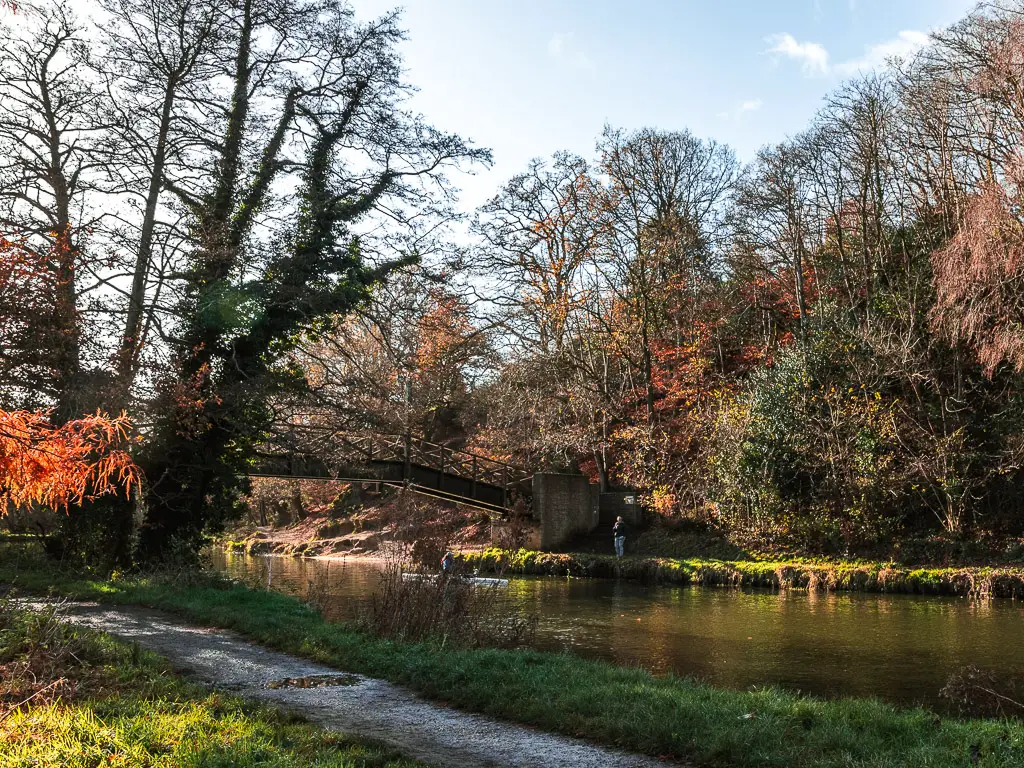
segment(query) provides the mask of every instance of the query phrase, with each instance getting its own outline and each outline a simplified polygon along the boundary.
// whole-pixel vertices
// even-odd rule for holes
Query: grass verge
[[[959,766],[1002,768],[1024,765],[1024,724],[1015,720],[945,720],[923,709],[904,710],[873,700],[825,701],[772,689],[729,691],[673,676],[655,677],[649,673],[567,655],[529,651],[455,650],[428,643],[405,644],[381,639],[323,620],[315,611],[290,597],[211,580],[197,580],[190,585],[164,584],[150,580],[96,580],[59,573],[37,561],[0,561],[0,581],[38,592],[50,590],[79,599],[144,605],[174,612],[192,622],[233,629],[259,643],[351,671],[384,678],[460,708],[650,754],[688,758],[701,765],[734,767],[807,766],[822,768],[944,768]]]
[[[787,561],[737,561],[691,558],[636,557],[628,556],[620,560],[610,555],[584,554],[560,554],[526,550],[514,552],[492,548],[479,553],[463,553],[460,558],[466,565],[484,572],[501,572],[519,574],[637,579],[653,583],[712,586],[798,588],[826,591],[841,590],[871,592],[966,596],[978,598],[1001,597],[1024,598],[1024,567],[961,567],[927,568],[901,567],[893,564],[840,561],[791,560]]]
[[[423,764],[403,759],[391,750],[313,727],[292,716],[189,684],[172,675],[162,658],[108,636],[61,622],[58,613],[28,611],[6,601],[0,608],[0,764],[8,768],[74,768],[124,766],[151,768],[211,768],[218,766],[277,768],[411,768]]]

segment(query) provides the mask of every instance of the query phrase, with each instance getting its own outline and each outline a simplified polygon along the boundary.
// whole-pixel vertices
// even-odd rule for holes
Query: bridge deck
[[[252,474],[257,476],[380,482],[391,485],[403,484],[447,500],[469,504],[493,511],[507,511],[517,498],[530,498],[532,474],[521,468],[471,452],[416,439],[412,436],[343,433],[317,429],[311,436],[308,429],[301,435],[291,435],[291,440],[266,446]],[[288,443],[303,445],[303,450],[289,449]]]

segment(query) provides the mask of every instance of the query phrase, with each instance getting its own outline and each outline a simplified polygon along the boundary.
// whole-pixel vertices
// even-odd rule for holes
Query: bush
[[[461,573],[437,573],[444,553],[450,549],[461,522],[460,513],[444,506],[422,500],[410,493],[402,492],[394,506],[394,543],[384,551],[385,564],[380,586],[361,622],[366,629],[380,636],[412,641],[432,639],[460,647],[518,647],[530,644],[535,633],[536,617],[526,614],[512,601],[503,599],[501,588],[474,584]],[[410,564],[416,573],[406,573]]]
[[[719,421],[717,454],[713,460],[718,518],[744,543],[773,546],[795,545],[815,552],[844,552],[888,539],[904,524],[897,500],[906,493],[909,460],[900,444],[893,405],[878,392],[851,378],[851,372],[834,364],[823,350],[829,342],[823,339],[816,350],[791,348],[782,352],[771,367],[761,368],[752,375],[742,396],[724,409]]]
[[[1024,696],[1021,692],[1021,683],[999,674],[972,666],[966,666],[950,676],[940,695],[952,703],[963,716],[976,717],[1003,717],[1007,716],[1020,717],[1024,714]]]
[[[362,620],[362,626],[377,635],[403,641],[435,640],[445,645],[468,648],[510,648],[529,647],[535,636],[537,621],[535,616],[524,613],[513,601],[505,599],[503,586],[477,585],[461,573],[428,574],[404,572],[400,566],[392,561],[382,574],[380,586]]]
[[[54,604],[39,612],[28,611],[17,600],[6,598],[0,601],[0,703],[5,709],[4,717],[29,701],[35,702],[36,706],[62,698],[74,697],[78,682],[86,682],[91,678],[86,674],[91,662],[102,656],[98,648],[85,642],[79,632],[61,621],[61,604]]]

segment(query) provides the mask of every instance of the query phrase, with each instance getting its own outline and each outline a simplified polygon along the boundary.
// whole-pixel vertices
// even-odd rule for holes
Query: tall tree
[[[352,229],[379,211],[409,228],[437,211],[434,190],[446,194],[444,171],[464,161],[485,161],[489,156],[455,136],[435,131],[400,107],[406,91],[395,46],[403,37],[393,14],[366,25],[356,24],[348,7],[331,2],[240,0],[229,8],[231,57],[222,63],[229,92],[200,107],[221,132],[205,143],[214,150],[199,156],[192,174],[168,185],[190,213],[193,245],[185,275],[170,374],[163,385],[155,431],[145,465],[149,484],[147,520],[140,539],[143,557],[158,557],[172,540],[196,548],[207,525],[217,526],[234,509],[254,446],[270,427],[269,399],[283,386],[299,383],[281,364],[303,334],[365,302],[370,287],[395,267],[414,261],[414,253],[373,267],[365,263],[366,240]],[[272,214],[274,185],[298,178],[297,206]],[[260,240],[263,225],[271,226],[271,235]]]
[[[90,195],[97,190],[102,171],[96,148],[106,130],[103,94],[91,82],[82,27],[63,3],[51,3],[38,6],[27,4],[19,6],[17,23],[5,17],[5,38],[0,44],[0,169],[0,231],[33,254],[33,260],[52,289],[53,304],[38,321],[50,327],[50,380],[42,386],[57,406],[53,417],[59,424],[92,406],[83,368],[83,337],[80,316],[89,233],[102,216]]]
[[[1012,365],[1017,372],[1024,370],[1024,335],[1020,332],[1024,315],[1024,216],[1020,215],[1024,194],[1024,161],[1020,154],[1020,143],[1024,137],[1024,86],[1020,85],[1021,59],[1024,54],[1024,18],[1012,15],[999,24],[984,16],[973,24],[951,31],[944,40],[956,53],[948,67],[962,76],[966,92],[980,102],[975,109],[983,116],[984,130],[975,142],[965,142],[961,149],[979,170],[979,180],[964,201],[958,232],[942,247],[936,250],[932,258],[938,295],[933,316],[937,327],[951,340],[972,345],[990,376],[1002,362]]]
[[[646,129],[630,134],[607,128],[598,145],[601,172],[608,178],[602,205],[602,257],[598,266],[622,311],[613,322],[628,326],[628,332],[610,336],[624,340],[617,345],[617,353],[630,362],[642,382],[648,420],[654,418],[656,396],[655,363],[658,336],[666,330],[677,337],[701,288],[715,271],[711,260],[720,236],[725,201],[735,182],[739,167],[729,147],[696,138],[687,131],[668,132]]]
[[[735,254],[757,258],[767,275],[792,281],[799,336],[805,339],[807,330],[808,300],[806,284],[815,231],[809,201],[809,190],[803,164],[798,149],[790,144],[763,150],[737,190],[735,209],[733,213],[736,242]]]
[[[558,356],[568,342],[570,314],[578,310],[581,297],[583,269],[592,258],[597,236],[594,205],[595,183],[585,160],[567,153],[557,153],[550,162],[532,160],[527,171],[512,178],[501,191],[478,211],[474,228],[483,241],[474,258],[476,272],[488,281],[487,299],[503,309],[503,325],[529,352]]]
[[[223,60],[228,19],[218,5],[204,0],[174,0],[158,3],[142,0],[105,0],[102,6],[108,17],[101,36],[105,47],[96,61],[115,97],[113,105],[117,119],[112,128],[112,150],[105,158],[119,183],[111,187],[132,202],[112,230],[113,242],[129,257],[126,267],[131,280],[125,291],[125,315],[113,365],[116,385],[107,396],[117,408],[127,406],[140,364],[140,356],[153,325],[153,310],[167,279],[167,262],[179,240],[174,227],[186,224],[168,205],[167,179],[179,176],[197,141],[201,141],[204,133],[195,123],[198,116],[195,105],[211,98],[210,81],[218,74],[216,63]],[[159,250],[163,257],[158,264],[153,261]]]

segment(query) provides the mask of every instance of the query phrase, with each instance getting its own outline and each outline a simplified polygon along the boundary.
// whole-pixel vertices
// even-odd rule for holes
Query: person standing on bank
[[[624,553],[624,544],[627,533],[627,527],[622,516],[618,516],[613,528],[613,534],[615,550],[617,558],[623,557]]]

